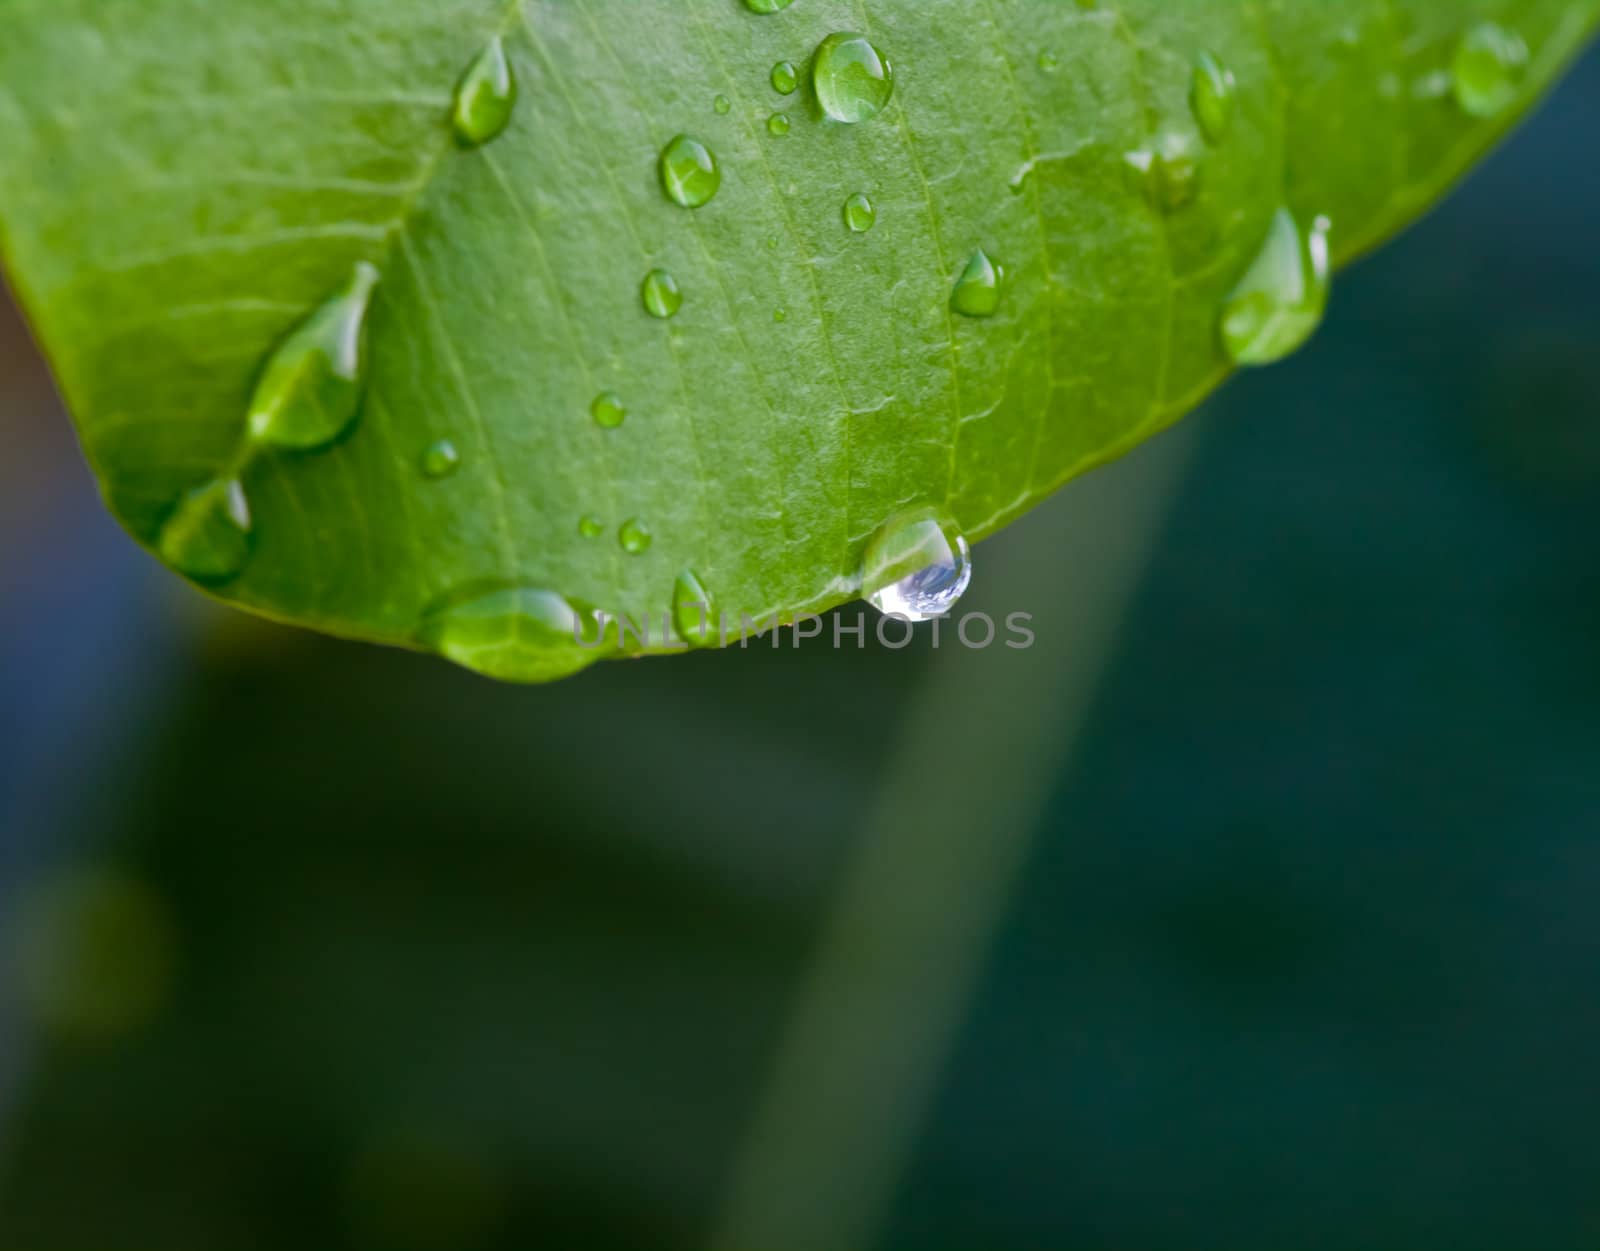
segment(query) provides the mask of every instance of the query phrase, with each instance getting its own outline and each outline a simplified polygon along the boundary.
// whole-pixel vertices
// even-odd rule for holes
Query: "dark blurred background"
[[[972,607],[1035,613],[1033,651],[801,647],[611,665],[551,689],[501,689],[429,660],[283,630],[207,604],[136,550],[101,510],[49,381],[14,311],[0,315],[0,1239],[4,1251],[511,1248],[968,1249],[1593,1248],[1600,1244],[1600,222],[1600,56],[1591,55],[1532,123],[1426,224],[1340,280],[1326,330],[1296,361],[1237,381],[1184,427],[1077,485],[977,553]]]

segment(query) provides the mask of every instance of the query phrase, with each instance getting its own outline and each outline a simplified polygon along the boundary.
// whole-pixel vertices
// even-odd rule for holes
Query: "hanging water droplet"
[[[710,594],[696,573],[686,569],[676,579],[673,595],[673,624],[678,636],[692,647],[707,647],[718,641],[718,625],[715,605]]]
[[[870,230],[876,222],[876,209],[866,194],[857,192],[851,195],[844,204],[843,213],[845,223],[852,232],[864,233]]]
[[[361,262],[347,285],[309,316],[278,345],[265,366],[250,405],[247,437],[262,443],[293,450],[310,450],[332,442],[344,433],[358,416],[366,375],[365,329],[372,293],[380,278],[374,266]]]
[[[626,417],[627,410],[620,398],[615,393],[607,391],[597,395],[591,405],[591,415],[596,423],[605,428],[615,428],[622,425]]]
[[[603,522],[598,518],[591,515],[584,515],[579,519],[578,531],[581,536],[587,539],[593,539],[601,537],[605,529]]]
[[[422,471],[427,478],[436,480],[445,478],[454,474],[460,465],[460,456],[458,450],[449,439],[441,439],[430,445],[422,454],[421,463]]]
[[[881,527],[867,546],[862,568],[862,593],[879,612],[919,622],[942,616],[952,611],[970,583],[972,570],[968,542],[953,526],[942,522],[931,512],[924,510],[899,515]]]
[[[1125,154],[1125,163],[1140,190],[1152,206],[1162,213],[1174,213],[1192,201],[1198,189],[1200,168],[1194,157],[1187,152],[1180,137],[1169,135],[1161,149],[1143,149]]]
[[[653,316],[660,319],[671,319],[681,308],[683,298],[677,282],[671,274],[662,269],[654,269],[647,274],[642,287],[642,295],[645,308]]]
[[[453,119],[455,130],[460,142],[469,147],[481,146],[500,135],[509,123],[516,102],[517,85],[500,37],[496,36],[486,45],[461,78],[455,93]]]
[[[688,135],[680,134],[672,139],[661,152],[659,164],[662,184],[668,196],[676,203],[687,208],[698,208],[710,202],[720,188],[721,174],[714,155],[704,144]]]
[[[773,66],[770,76],[770,81],[774,90],[783,95],[790,95],[797,89],[799,80],[798,72],[792,62],[786,61],[781,61]]]
[[[1471,28],[1458,45],[1453,64],[1453,79],[1456,98],[1461,108],[1473,117],[1486,118],[1497,116],[1516,101],[1527,66],[1529,52],[1521,36],[1494,23],[1484,22]]]
[[[1201,52],[1194,67],[1190,98],[1192,110],[1203,135],[1212,145],[1221,142],[1231,128],[1235,109],[1236,83],[1233,73],[1209,52]]]
[[[778,12],[788,7],[792,0],[744,0],[745,6],[749,11],[759,14],[770,14]]]
[[[593,611],[550,591],[525,586],[476,587],[447,597],[427,614],[419,632],[419,641],[438,654],[474,672],[505,682],[547,682],[576,672],[602,657],[602,626]]]
[[[713,105],[714,112],[720,115],[727,115],[731,110],[732,106],[731,102],[727,96],[723,94],[719,94],[714,98]]]
[[[219,585],[236,578],[248,562],[252,540],[252,522],[248,502],[241,483],[236,479],[217,479],[185,494],[160,532],[156,548],[164,563],[200,583]]]
[[[1056,53],[1049,49],[1039,51],[1037,58],[1038,69],[1046,73],[1053,73],[1059,66],[1059,60]]]
[[[981,248],[973,254],[956,283],[950,299],[950,307],[958,314],[971,318],[989,318],[998,311],[1003,271]]]
[[[818,101],[826,115],[836,121],[851,124],[863,122],[878,114],[888,103],[893,93],[893,71],[890,62],[864,35],[840,32],[828,36],[817,49],[813,63],[813,82]]]
[[[623,550],[632,555],[641,555],[649,549],[653,541],[653,537],[647,525],[640,518],[631,518],[623,523],[619,530],[619,543]]]
[[[1291,212],[1281,208],[1274,216],[1266,239],[1252,266],[1226,301],[1221,317],[1221,339],[1233,362],[1242,366],[1265,365],[1282,359],[1303,345],[1317,329],[1325,311],[1330,279],[1328,236],[1330,224],[1324,216],[1316,219],[1310,231],[1302,232]]]
[[[770,134],[776,137],[781,137],[787,135],[792,127],[789,117],[785,114],[780,112],[771,115],[767,122],[767,129]]]

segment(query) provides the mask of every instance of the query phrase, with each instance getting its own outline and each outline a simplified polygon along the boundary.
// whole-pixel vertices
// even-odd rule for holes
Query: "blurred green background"
[[[1592,1248],[1600,1244],[1600,570],[1600,56],[1591,55],[1533,122],[1428,223],[1339,281],[1326,330],[1288,366],[1240,379],[1181,429],[1081,483],[978,551],[970,609],[1032,612],[1039,644],[1028,652],[803,645],[613,665],[549,689],[501,689],[431,661],[281,629],[212,607],[143,557],[101,512],[45,373],[14,311],[0,319],[0,1242],[5,1251],[300,1248],[969,1249]]]

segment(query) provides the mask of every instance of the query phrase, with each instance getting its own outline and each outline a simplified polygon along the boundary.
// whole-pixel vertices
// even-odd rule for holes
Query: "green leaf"
[[[1533,101],[1600,23],[1600,0],[802,0],[761,15],[735,0],[11,0],[0,56],[0,216],[9,272],[51,358],[111,508],[139,540],[242,607],[340,634],[436,650],[500,678],[545,680],[592,662],[597,613],[650,621],[653,650],[693,587],[732,624],[817,611],[855,596],[867,543],[894,516],[933,513],[974,541],[1003,528],[1072,477],[1119,454],[1187,412],[1240,361],[1267,362],[1299,346],[1322,313],[1324,269],[1377,244],[1428,205]]]

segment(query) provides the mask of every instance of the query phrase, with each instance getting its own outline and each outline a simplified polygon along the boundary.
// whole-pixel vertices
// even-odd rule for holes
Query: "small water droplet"
[[[660,268],[649,271],[641,288],[645,308],[654,318],[669,319],[676,315],[681,307],[683,298],[679,287],[673,275]]]
[[[1053,73],[1059,66],[1059,60],[1057,55],[1053,50],[1045,49],[1039,52],[1037,58],[1038,69],[1046,73]]]
[[[771,235],[767,241],[767,246],[769,250],[777,250],[780,245],[780,238],[776,235]]]
[[[780,308],[776,308],[773,313],[773,319],[775,323],[785,323],[788,318],[787,310]]]
[[[595,539],[601,537],[605,529],[603,522],[598,518],[591,515],[585,515],[580,518],[578,525],[578,531],[581,536],[587,539]]]
[[[1194,67],[1190,98],[1192,110],[1203,135],[1212,145],[1221,142],[1231,129],[1236,104],[1236,83],[1233,73],[1209,52],[1201,52]]]
[[[282,340],[265,365],[251,402],[248,421],[248,437],[260,443],[293,450],[308,450],[327,445],[343,435],[359,413],[366,375],[365,329],[372,293],[379,281],[379,271],[363,261],[357,265],[350,281]]]
[[[1125,154],[1125,163],[1138,187],[1152,206],[1163,213],[1174,213],[1192,201],[1198,189],[1200,176],[1200,166],[1194,157],[1185,150],[1182,139],[1172,135],[1161,149],[1143,149]]]
[[[771,115],[767,122],[767,130],[772,136],[781,137],[787,135],[792,127],[789,117],[785,114],[780,112]]]
[[[684,570],[676,579],[673,595],[673,624],[678,636],[692,647],[710,646],[718,641],[718,627],[716,607],[710,594],[697,574],[691,570]]]
[[[1309,231],[1303,232],[1288,209],[1280,209],[1274,216],[1265,241],[1252,266],[1226,301],[1221,318],[1221,339],[1232,361],[1241,366],[1265,365],[1282,359],[1303,345],[1316,330],[1324,315],[1330,280],[1329,221],[1319,216]]]
[[[781,61],[773,66],[770,77],[770,81],[774,90],[783,95],[790,95],[797,89],[799,80],[798,72],[792,62],[786,61]]]
[[[640,518],[631,518],[623,523],[619,530],[619,542],[624,551],[632,555],[640,555],[649,549],[653,541],[653,537],[647,525]]]
[[[989,318],[998,311],[1003,271],[981,248],[973,254],[955,285],[950,301],[950,307],[957,313],[970,318]]]
[[[436,480],[448,477],[455,473],[460,464],[460,455],[454,444],[449,439],[441,439],[430,445],[422,454],[421,463],[422,471],[426,477]]]
[[[1483,22],[1471,28],[1458,45],[1453,64],[1453,79],[1456,98],[1461,108],[1473,117],[1486,118],[1497,116],[1516,101],[1527,66],[1529,52],[1521,36],[1492,22]]]
[[[731,102],[727,96],[719,93],[714,99],[713,104],[714,111],[719,115],[727,115],[731,110],[732,106]]]
[[[818,101],[826,115],[836,121],[851,124],[864,122],[879,113],[889,103],[894,83],[892,65],[864,35],[839,31],[828,36],[817,49],[813,63],[813,81]]]
[[[590,412],[595,422],[602,427],[610,429],[621,426],[626,418],[627,410],[621,399],[615,393],[607,391],[597,395],[591,405]]]
[[[788,7],[792,0],[744,0],[745,6],[749,11],[759,14],[769,14],[776,13]]]
[[[252,522],[248,502],[241,483],[234,478],[215,480],[185,494],[160,532],[156,548],[163,562],[201,584],[219,585],[239,576],[248,561],[252,542]]]
[[[670,141],[662,151],[659,162],[661,181],[668,197],[681,206],[692,209],[704,206],[716,195],[721,183],[721,174],[714,155],[703,143],[685,134],[679,134]]]
[[[970,584],[972,569],[968,542],[955,528],[924,509],[897,516],[881,527],[867,546],[862,568],[862,593],[879,612],[921,622],[950,613]]]
[[[869,231],[876,222],[876,209],[867,195],[858,192],[850,196],[846,201],[843,208],[844,221],[851,232],[862,233]]]
[[[495,36],[485,47],[468,68],[457,86],[454,103],[453,121],[458,140],[468,147],[480,146],[501,135],[511,119],[517,95],[517,85],[500,37]]]
[[[592,609],[574,604],[555,592],[532,587],[490,585],[447,596],[425,616],[418,640],[441,656],[481,675],[509,682],[544,682],[571,675],[599,659],[604,652],[600,624]]]

